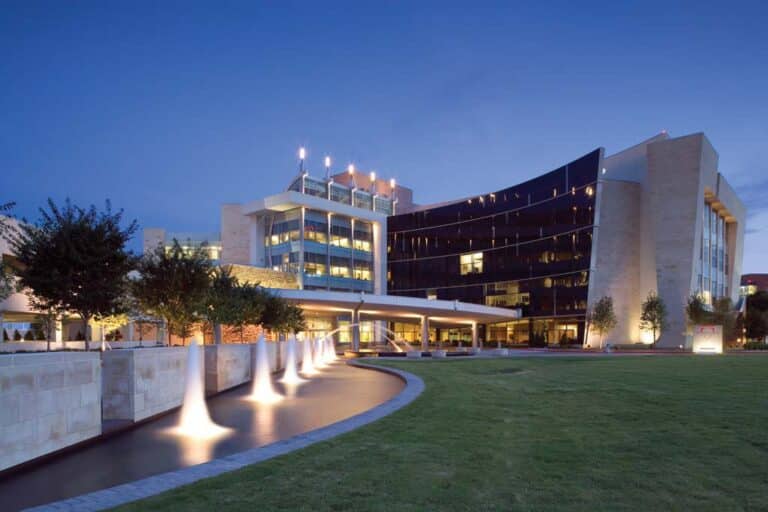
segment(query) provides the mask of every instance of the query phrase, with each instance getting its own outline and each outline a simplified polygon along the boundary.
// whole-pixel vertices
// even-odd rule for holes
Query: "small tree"
[[[271,331],[279,333],[284,332],[291,332],[295,333],[306,329],[306,323],[303,314],[303,310],[299,307],[289,303],[280,297],[276,295],[265,292],[265,309],[262,318],[262,326]]]
[[[746,331],[747,339],[763,341],[768,334],[768,313],[756,310],[754,311],[749,311],[746,316],[744,323]]]
[[[8,298],[13,293],[16,291],[15,280],[10,270],[2,260],[2,255],[0,255],[0,302]],[[6,203],[4,204],[0,204],[0,238],[8,239],[8,236],[11,232],[11,228],[4,214],[10,212],[14,205],[14,203]]]
[[[102,317],[120,313],[126,288],[126,275],[133,269],[134,259],[126,249],[126,245],[138,227],[134,220],[125,229],[121,228],[123,210],[113,213],[108,200],[104,212],[97,211],[95,206],[85,209],[72,205],[68,199],[61,208],[48,199],[48,210],[40,209],[41,219],[34,225],[21,223],[18,232],[10,235],[9,240],[20,265],[16,271],[22,287],[30,291],[31,303],[38,310],[70,311],[79,315],[86,327],[96,317]],[[85,345],[88,350],[90,337],[86,328]]]
[[[205,311],[206,321],[211,324],[214,337],[214,343],[218,344],[222,343],[221,325],[233,325],[238,324],[243,312],[240,301],[239,286],[237,278],[233,276],[229,270],[219,267],[213,270],[211,284],[206,296]]]
[[[246,326],[251,325],[258,325],[263,323],[264,315],[266,308],[267,297],[264,291],[257,286],[247,284],[240,285],[234,290],[238,312],[234,317],[233,326],[240,331],[241,342],[244,342],[244,331]]]
[[[686,314],[688,321],[689,327],[710,323],[711,321],[711,313],[707,309],[703,299],[699,294],[691,294],[687,300],[686,307]]]
[[[652,332],[653,340],[652,345],[655,345],[657,338],[657,333],[659,333],[668,325],[666,320],[667,314],[666,307],[662,299],[655,292],[650,292],[641,306],[640,329]]]
[[[167,251],[161,246],[143,257],[138,264],[139,277],[133,281],[132,292],[137,301],[145,311],[155,316],[165,319],[169,332],[180,336],[185,341],[190,335],[194,324],[205,319],[204,311],[211,278],[212,265],[203,246],[187,252],[182,248],[178,241],[174,240],[171,248]]]
[[[599,334],[599,345],[602,346],[602,340],[603,336],[612,330],[617,325],[617,319],[614,311],[612,298],[608,296],[604,296],[594,304],[589,314],[588,320],[590,324]]]

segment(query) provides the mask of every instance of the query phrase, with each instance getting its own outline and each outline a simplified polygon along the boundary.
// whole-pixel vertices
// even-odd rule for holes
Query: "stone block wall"
[[[0,356],[0,471],[97,436],[101,434],[101,371],[100,354],[96,352],[61,352],[38,354],[17,354]]]
[[[205,388],[207,393],[216,393],[237,386],[252,379],[252,355],[254,344],[222,344],[205,346]]]
[[[160,347],[154,348],[116,350],[104,352],[104,373],[102,386],[104,393],[104,419],[123,419],[138,421],[167,411],[181,405],[184,392],[188,352],[188,347]]]

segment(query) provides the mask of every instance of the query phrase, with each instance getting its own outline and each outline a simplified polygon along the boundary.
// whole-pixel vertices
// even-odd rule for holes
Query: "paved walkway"
[[[405,382],[405,386],[401,392],[386,402],[364,412],[321,428],[264,446],[217,458],[205,463],[160,474],[139,480],[30,509],[37,511],[94,511],[106,509],[159,494],[163,492],[207,478],[212,477],[270,459],[340,435],[377,420],[407,405],[420,395],[424,389],[424,383],[418,376],[395,369],[374,367],[354,360],[351,365],[380,371],[398,376]]]

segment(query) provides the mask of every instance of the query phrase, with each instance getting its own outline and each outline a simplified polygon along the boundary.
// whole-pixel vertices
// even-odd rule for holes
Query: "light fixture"
[[[395,188],[396,184],[396,182],[394,178],[391,178],[390,181],[390,188],[393,189]]]
[[[331,158],[330,156],[326,156],[324,161],[326,169],[331,167]]]
[[[371,173],[370,171],[370,178],[371,182],[375,182],[376,178],[376,173],[372,171]]]
[[[299,158],[300,160],[304,160],[306,156],[306,151],[304,147],[300,147],[299,150]]]
[[[351,175],[353,175],[355,171],[355,168],[354,164],[349,164],[348,167],[348,173]]]

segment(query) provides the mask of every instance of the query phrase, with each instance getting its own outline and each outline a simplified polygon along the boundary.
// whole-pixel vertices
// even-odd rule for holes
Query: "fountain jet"
[[[189,346],[184,396],[179,425],[173,430],[176,434],[202,439],[210,439],[218,437],[231,431],[216,424],[210,417],[205,399],[203,377],[203,354],[200,350],[198,341],[193,339]]]
[[[336,358],[334,350],[335,350],[332,338],[326,336],[323,340],[323,354],[324,360],[326,364],[330,364],[335,361]]]
[[[299,376],[297,369],[297,351],[296,344],[297,344],[295,335],[291,334],[288,339],[286,349],[286,355],[285,370],[281,382],[288,384],[292,384],[296,385],[301,384],[307,381]]]
[[[280,401],[283,397],[274,390],[271,377],[271,370],[268,357],[266,341],[262,333],[256,344],[256,359],[255,372],[252,384],[252,391],[249,397],[250,400],[262,403],[271,404]]]
[[[307,337],[303,342],[303,349],[302,364],[301,373],[307,376],[314,375],[318,373],[313,363],[312,345],[313,341],[311,337]]]
[[[315,338],[313,341],[313,363],[316,369],[322,369],[326,367],[326,364],[324,360],[324,351],[323,340],[320,338]]]

